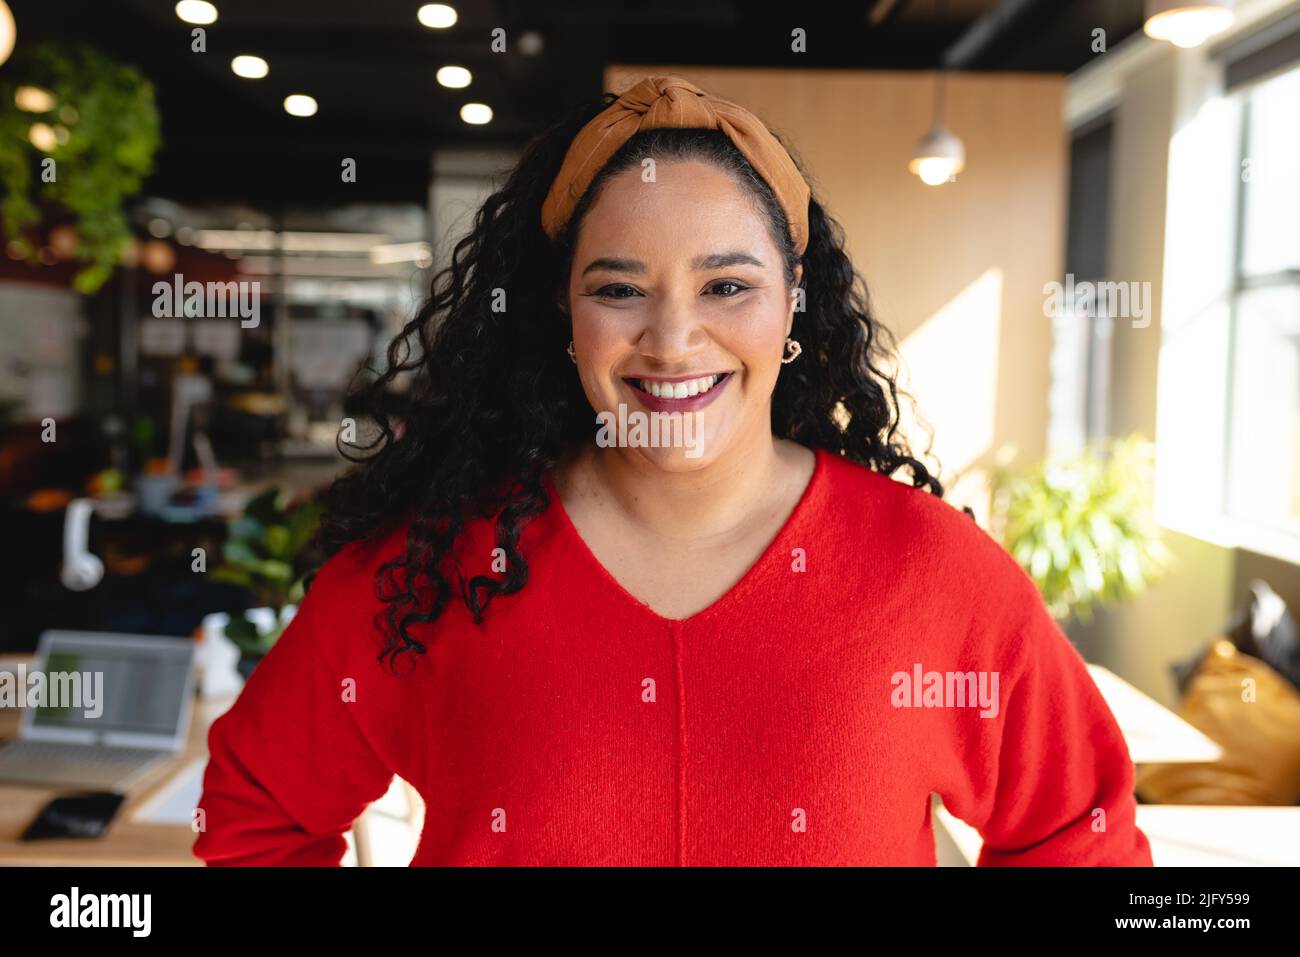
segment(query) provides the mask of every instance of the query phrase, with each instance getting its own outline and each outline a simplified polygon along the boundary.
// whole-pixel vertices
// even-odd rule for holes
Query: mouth
[[[715,401],[733,375],[731,371],[700,376],[678,377],[622,377],[625,382],[641,404],[653,411],[674,412],[695,411]]]

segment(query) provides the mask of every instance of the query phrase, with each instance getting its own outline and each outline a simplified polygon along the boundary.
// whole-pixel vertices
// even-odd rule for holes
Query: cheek
[[[571,313],[572,335],[579,358],[577,370],[584,392],[593,407],[600,409],[611,408],[616,396],[616,386],[612,379],[611,371],[625,355],[629,347],[628,328],[607,310],[596,308],[582,300],[577,300]]]
[[[752,374],[761,375],[765,378],[774,378],[780,363],[786,331],[786,305],[779,292],[774,295],[765,295],[762,300],[738,309],[717,324],[719,342],[742,361]]]
[[[573,339],[586,365],[590,367],[592,374],[597,375],[607,371],[629,347],[632,327],[626,322],[620,322],[618,314],[589,305],[575,307],[572,314]]]

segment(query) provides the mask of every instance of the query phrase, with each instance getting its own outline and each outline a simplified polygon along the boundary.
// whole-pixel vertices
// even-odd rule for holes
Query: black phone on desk
[[[124,794],[111,791],[96,791],[57,797],[50,801],[21,837],[25,841],[58,838],[92,838],[102,836],[107,830],[124,799]]]

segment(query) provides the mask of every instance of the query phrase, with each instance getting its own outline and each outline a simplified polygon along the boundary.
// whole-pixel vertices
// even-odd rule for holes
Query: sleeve
[[[265,658],[257,665],[232,708],[213,722],[208,735],[209,757],[197,819],[198,835],[192,852],[208,865],[339,866],[346,849],[344,834],[368,804],[384,795],[394,777],[369,744],[357,721],[355,695],[348,693],[349,682],[327,657],[331,624],[347,618],[330,612],[333,596],[323,574],[301,603],[299,612]]]
[[[1056,624],[1035,588],[1020,601],[1024,612],[1020,644],[1013,675],[1000,697],[1003,712],[983,744],[988,773],[976,775],[980,783],[950,806],[953,813],[972,824],[984,838],[977,866],[1153,866],[1148,837],[1136,826],[1135,770],[1120,729],[1085,665],[1085,661]]]

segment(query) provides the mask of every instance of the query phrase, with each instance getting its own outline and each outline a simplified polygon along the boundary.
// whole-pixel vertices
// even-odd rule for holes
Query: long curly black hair
[[[614,98],[608,94],[576,111],[531,142],[504,184],[478,210],[469,233],[456,244],[449,265],[434,277],[428,299],[388,347],[387,368],[355,391],[351,405],[375,421],[374,439],[340,451],[356,464],[329,488],[321,541],[328,555],[351,543],[377,539],[407,525],[405,553],[381,566],[375,588],[382,603],[380,661],[394,668],[404,654],[426,652],[427,628],[458,597],[479,622],[492,598],[516,593],[529,581],[529,562],[518,546],[523,525],[550,505],[543,474],[594,437],[594,415],[565,350],[571,336],[565,298],[575,234],[604,181],[648,157],[705,160],[730,172],[760,201],[777,248],[783,250],[787,283],[793,287],[795,266],[802,261],[803,310],[796,312],[792,336],[803,345],[802,359],[783,368],[772,398],[773,435],[842,455],[888,476],[907,468],[912,485],[943,497],[943,486],[912,453],[898,432],[900,392],[887,367],[895,349],[892,335],[872,316],[866,287],[844,250],[843,231],[815,198],[810,204],[809,242],[802,258],[792,248],[785,216],[769,187],[721,131],[661,129],[635,134],[605,166],[582,198],[564,233],[553,242],[540,227],[543,200],[577,131]],[[452,550],[468,520],[491,519],[508,568],[501,576],[465,576]]]

